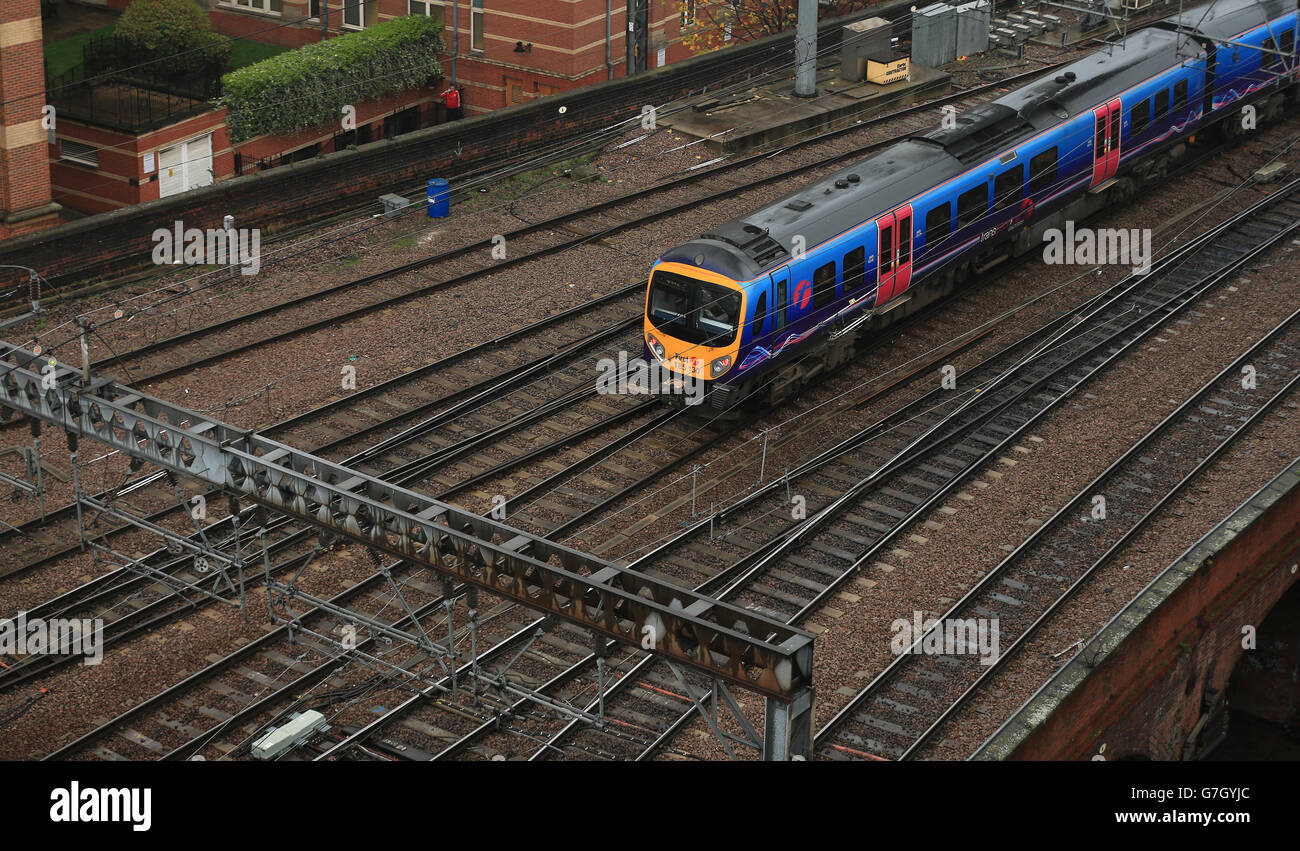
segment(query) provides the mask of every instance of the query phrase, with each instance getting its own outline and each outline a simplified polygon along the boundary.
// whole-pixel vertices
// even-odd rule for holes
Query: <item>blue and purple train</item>
[[[645,356],[678,376],[706,382],[708,409],[730,410],[743,401],[775,404],[817,375],[851,358],[864,333],[870,333],[950,292],[971,275],[1042,244],[1044,234],[1161,181],[1193,135],[1215,125],[1232,134],[1250,122],[1224,120],[1251,105],[1258,125],[1281,117],[1297,94],[1295,58],[1296,0],[1219,0],[1152,25],[1046,78],[960,115],[952,125],[916,135],[741,219],[731,221],[661,255],[649,277],[644,318]]]

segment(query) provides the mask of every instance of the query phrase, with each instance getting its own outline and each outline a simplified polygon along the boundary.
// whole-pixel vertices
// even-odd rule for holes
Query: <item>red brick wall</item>
[[[182,141],[212,133],[213,170],[217,181],[233,175],[233,152],[225,125],[226,111],[222,109],[206,112],[138,137],[124,133],[65,119],[58,123],[57,142],[70,139],[98,147],[98,169],[60,159],[59,144],[47,147],[55,199],[68,208],[89,214],[99,213],[160,198],[156,156],[161,150]],[[144,174],[144,158],[147,153],[155,153],[155,171]]]
[[[0,6],[0,239],[40,225],[31,221],[15,221],[14,217],[46,207],[51,199],[49,172],[45,154],[45,132],[40,123],[45,100],[43,74],[39,0],[5,0]]]
[[[443,7],[446,43],[458,41],[457,78],[462,87],[467,115],[507,106],[509,80],[521,81],[525,100],[552,91],[565,91],[610,78],[605,61],[606,0],[484,0],[484,50],[471,50],[472,0],[458,0],[459,38],[454,37],[452,0]],[[282,0],[282,15],[270,15],[221,5],[220,0],[206,0],[210,17],[219,32],[291,48],[320,40],[320,22],[305,19],[309,9],[308,0]],[[692,55],[680,42],[679,23],[680,0],[650,0],[650,68],[658,67],[657,50],[665,48],[665,65]],[[612,0],[610,52],[615,77],[623,76],[626,52],[626,0]],[[407,0],[375,0],[368,24],[409,14]],[[329,36],[342,34],[342,0],[329,0]],[[526,53],[515,53],[516,42],[533,45]],[[450,57],[444,60],[444,73],[450,74]]]

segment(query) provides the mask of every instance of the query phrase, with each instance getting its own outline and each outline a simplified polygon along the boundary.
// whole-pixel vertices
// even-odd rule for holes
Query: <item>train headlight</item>
[[[651,334],[647,333],[646,338],[647,344],[657,357],[663,358],[665,354],[665,350],[661,343]]]
[[[712,378],[716,378],[722,375],[729,370],[732,364],[732,357],[728,355],[712,361],[710,369]]]

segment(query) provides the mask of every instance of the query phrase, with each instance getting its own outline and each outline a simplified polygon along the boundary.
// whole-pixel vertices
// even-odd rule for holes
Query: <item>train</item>
[[[718,226],[662,254],[652,266],[646,287],[641,358],[666,376],[659,394],[669,403],[698,404],[711,415],[780,402],[823,374],[850,360],[869,335],[933,302],[1000,263],[1042,246],[1046,235],[1157,185],[1186,153],[1197,132],[1244,133],[1282,117],[1296,98],[1295,44],[1297,9],[1294,0],[1218,0],[1163,19],[1060,69],[1057,73],[978,106],[876,153],[763,208]]]

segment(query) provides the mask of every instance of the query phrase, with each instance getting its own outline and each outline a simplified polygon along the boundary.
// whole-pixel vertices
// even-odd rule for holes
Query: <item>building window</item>
[[[683,29],[696,25],[697,21],[697,5],[696,0],[683,0],[680,16],[680,27]]]
[[[61,159],[91,167],[98,168],[98,147],[70,140],[65,138],[61,143]]]
[[[282,10],[282,0],[220,0],[220,5],[231,6],[254,10],[266,13],[280,14]]]
[[[409,14],[413,16],[418,15],[429,17],[433,19],[436,23],[444,24],[444,4],[435,0],[409,0]]]
[[[471,49],[477,51],[484,51],[484,0],[472,0],[471,19]]]
[[[365,0],[343,0],[343,26],[361,29],[364,25],[364,6]]]

